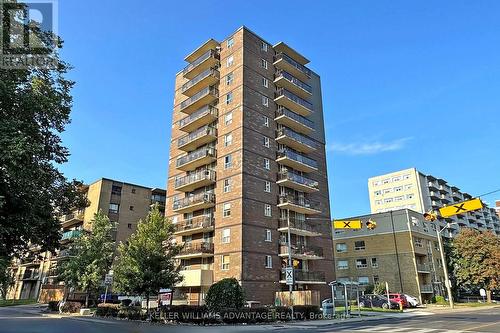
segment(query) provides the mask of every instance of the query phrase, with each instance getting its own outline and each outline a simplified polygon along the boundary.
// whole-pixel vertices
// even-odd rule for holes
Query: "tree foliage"
[[[373,293],[379,295],[384,295],[388,292],[386,290],[386,286],[385,282],[381,283],[382,282],[377,282],[376,284],[375,282],[373,289]]]
[[[114,242],[111,235],[114,226],[105,214],[99,211],[91,222],[90,228],[91,232],[85,232],[78,238],[74,242],[71,246],[69,259],[63,262],[59,269],[60,278],[65,282],[65,286],[85,291],[87,295],[86,305],[88,305],[88,298],[90,293],[98,289],[111,266],[114,252]]]
[[[10,69],[0,68],[0,243],[0,257],[9,258],[13,255],[26,250],[29,244],[41,245],[43,251],[56,249],[60,237],[58,215],[76,207],[84,207],[86,203],[84,197],[78,191],[79,182],[67,180],[56,165],[67,162],[69,151],[62,145],[60,135],[70,121],[70,114],[72,103],[70,92],[74,82],[64,77],[71,67],[59,58],[55,50],[45,56],[57,65],[53,68],[37,67],[33,65],[20,69]],[[55,37],[49,32],[37,34],[49,44]],[[62,47],[62,41],[56,37],[56,49]],[[7,32],[6,19],[1,29]],[[36,25],[30,24],[29,30],[37,29]],[[15,24],[24,25],[24,23],[13,20]]]
[[[9,269],[10,263],[11,261],[7,258],[3,257],[5,258],[0,257],[0,298],[5,299],[6,299],[7,293],[9,289],[12,285],[14,282],[14,278],[11,271]]]
[[[177,282],[182,281],[182,277],[179,273],[179,268],[176,264],[174,258],[180,251],[182,247],[173,243],[173,238],[174,228],[173,224],[160,213],[157,205],[155,205],[144,221],[139,221],[137,229],[130,237],[126,243],[120,243],[118,247],[118,256],[114,266],[114,286],[116,290],[131,294],[145,295],[148,300],[150,295],[156,295],[160,288],[173,288]]]
[[[243,307],[245,300],[244,290],[235,278],[225,278],[212,285],[209,289],[206,296],[205,301],[208,308],[212,311],[219,311],[230,308],[233,309],[239,309]]]
[[[471,288],[485,288],[488,292],[489,299],[491,290],[500,288],[500,238],[489,231],[481,232],[471,229],[462,229],[458,235],[453,239],[452,248],[452,257],[450,258],[453,268],[453,273],[458,285]]]

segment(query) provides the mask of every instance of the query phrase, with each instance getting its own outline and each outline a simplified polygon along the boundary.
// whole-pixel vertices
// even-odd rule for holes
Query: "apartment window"
[[[413,199],[414,198],[414,194],[407,194],[406,197],[408,199]]]
[[[134,188],[132,188],[131,191],[132,194],[135,194],[136,193],[136,189]]]
[[[272,216],[272,212],[271,205],[267,204],[265,204],[264,207],[264,214],[266,217],[270,217]]]
[[[367,260],[365,259],[356,259],[356,268],[366,268],[368,267],[367,262]]]
[[[134,211],[134,206],[129,206],[129,210],[132,211]]]
[[[390,203],[393,202],[393,198],[388,198],[384,199],[385,204],[386,203]]]
[[[262,105],[268,107],[269,105],[269,101],[268,97],[264,96],[262,96]]]
[[[266,229],[266,233],[265,240],[267,242],[272,242],[272,233],[270,229]]]
[[[270,170],[270,160],[268,158],[264,158],[264,167],[266,170]]]
[[[405,190],[408,190],[413,188],[413,185],[412,184],[408,184],[406,185],[405,186]]]
[[[421,247],[419,248],[423,247],[422,239],[420,238],[415,238],[414,241],[414,243],[416,247]]]
[[[226,95],[226,104],[228,104],[232,103],[233,99],[233,94],[234,93],[230,92]]]
[[[224,158],[224,168],[227,169],[232,167],[232,155],[226,155]]]
[[[365,241],[355,241],[355,245],[354,249],[357,250],[365,250]]]
[[[262,80],[262,86],[266,88],[270,87],[269,86],[269,81],[268,79],[263,77]]]
[[[263,69],[268,69],[268,63],[265,59],[261,59],[261,67],[265,68]]]
[[[336,252],[338,253],[342,253],[347,252],[347,244],[345,243],[337,243],[336,246]]]
[[[379,181],[374,181],[373,184],[373,186],[378,186],[382,183]]]
[[[226,146],[226,147],[232,144],[232,133],[231,133],[224,135],[224,146]]]
[[[222,237],[222,243],[230,243],[230,229],[228,228],[226,228],[222,230],[221,239]]]
[[[379,190],[378,190],[374,192],[375,196],[379,196],[383,193]]]
[[[269,118],[267,116],[263,116],[263,121],[264,119],[263,123],[265,127],[269,127]]]
[[[383,192],[385,194],[391,193],[392,191],[392,189],[384,189]]]
[[[404,197],[402,196],[398,196],[394,198],[394,201],[403,201]]]
[[[265,187],[264,191],[270,193],[271,191],[271,183],[269,181],[265,181]]]
[[[381,200],[376,200],[375,203],[377,205],[381,205],[383,201]]]
[[[403,178],[401,179],[406,180],[410,178],[410,174],[406,174],[401,177]]]
[[[379,275],[373,275],[373,281],[374,283],[378,283],[380,279],[379,280]]]
[[[232,55],[230,56],[226,59],[226,67],[229,67],[233,65],[234,61],[234,57]]]
[[[358,277],[358,283],[361,285],[368,285],[369,283],[369,278],[367,277]]]
[[[224,122],[226,126],[232,123],[233,118],[233,114],[234,113],[230,112],[226,114],[224,118]]]
[[[403,187],[401,186],[397,187],[395,187],[394,190],[395,192],[399,192],[403,190]]]
[[[371,258],[371,267],[374,268],[378,268],[378,265],[377,258]]]
[[[119,211],[119,204],[116,204],[110,203],[109,208],[109,213],[118,213]]]
[[[222,255],[221,258],[221,269],[224,270],[229,270],[230,262],[230,256],[228,255]]]
[[[234,75],[233,73],[229,73],[226,77],[226,85],[231,85],[233,83],[234,79]]]
[[[224,193],[230,192],[231,190],[231,183],[230,179],[226,179],[225,178],[224,183],[223,189]]]
[[[384,179],[383,181],[382,179],[382,184],[386,184],[390,183],[390,179]]]
[[[113,185],[112,184],[111,194],[114,195],[121,195],[122,188],[121,186]]]
[[[128,229],[132,229],[132,224],[130,223],[127,224]]]
[[[229,203],[224,203],[223,206],[223,217],[229,217],[231,214],[231,204]]]
[[[227,48],[231,48],[234,44],[234,40],[232,36],[231,39],[230,37],[227,41]]]
[[[262,42],[261,45],[261,50],[265,52],[269,51],[268,50],[268,44],[264,42]]]
[[[398,177],[393,177],[392,181],[394,182],[401,181],[402,177],[400,176],[396,176]]]
[[[266,255],[265,258],[265,268],[272,268],[272,256],[268,255]]]
[[[267,148],[271,147],[270,146],[270,139],[268,137],[264,137],[263,140],[263,145]]]
[[[348,269],[348,261],[346,260],[341,260],[337,261],[337,269],[340,270],[344,270]]]

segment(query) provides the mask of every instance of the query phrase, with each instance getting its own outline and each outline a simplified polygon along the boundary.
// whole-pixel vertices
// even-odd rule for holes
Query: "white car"
[[[407,294],[403,295],[405,296],[410,307],[416,307],[420,304],[418,299],[417,298]]]

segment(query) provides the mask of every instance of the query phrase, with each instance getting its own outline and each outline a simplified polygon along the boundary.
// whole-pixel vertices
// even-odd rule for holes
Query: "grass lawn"
[[[32,299],[24,299],[22,300],[0,300],[0,307],[13,306],[20,305],[33,304],[37,303],[36,300]]]

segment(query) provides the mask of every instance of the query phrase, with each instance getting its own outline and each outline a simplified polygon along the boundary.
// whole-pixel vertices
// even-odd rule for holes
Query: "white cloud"
[[[372,155],[381,153],[386,152],[397,151],[403,149],[408,141],[412,139],[411,137],[407,137],[385,142],[376,141],[370,142],[364,142],[342,143],[336,142],[332,144],[328,145],[328,150],[334,152],[347,154],[352,155]]]

